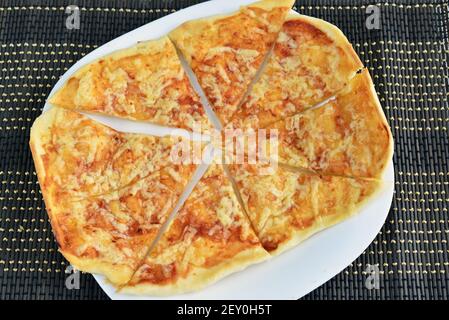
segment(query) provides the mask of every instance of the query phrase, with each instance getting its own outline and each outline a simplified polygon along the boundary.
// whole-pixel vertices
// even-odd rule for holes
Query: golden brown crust
[[[293,7],[295,1],[293,0],[265,0],[261,1],[255,2],[246,6],[247,7],[257,7],[266,10],[272,10],[281,7],[292,8],[292,5]]]
[[[36,172],[44,201],[53,231],[57,239],[61,237],[61,230],[56,221],[53,217],[51,208],[53,208],[54,204],[50,195],[53,193],[47,190],[46,177],[46,172],[43,160],[44,151],[42,137],[49,134],[50,128],[55,120],[57,110],[50,109],[47,113],[47,117],[38,117],[35,121],[30,131],[30,139],[29,143],[35,165]]]
[[[279,133],[279,162],[298,167],[302,167],[325,174],[373,178],[381,178],[392,156],[393,141],[389,127],[373,86],[368,70],[366,69],[360,74],[356,75],[348,85],[334,99],[325,105],[302,113],[270,125],[269,129],[277,129]]]
[[[239,252],[239,253],[232,258],[232,260],[227,260],[212,267],[204,268],[199,267],[193,274],[186,278],[179,279],[176,283],[172,283],[164,286],[148,283],[142,283],[131,286],[125,286],[119,291],[128,294],[164,296],[185,293],[199,290],[220,280],[231,274],[242,270],[253,264],[267,260],[269,256],[263,248],[259,247]]]
[[[140,267],[133,278],[123,290],[129,293],[150,293],[158,295],[180,293],[194,290],[205,286],[229,274],[268,257],[254,233],[241,208],[233,191],[232,185],[225,177],[222,166],[213,164],[197,185],[174,220]]]
[[[390,126],[387,119],[380,102],[370,74],[367,68],[361,71],[360,79],[362,82],[362,87],[369,88],[370,94],[366,95],[369,97],[367,99],[373,103],[377,111],[376,116],[378,120],[381,124],[384,129],[384,133],[386,137],[384,141],[388,141],[385,150],[384,156],[381,161],[383,169],[382,168],[378,175],[379,177],[383,176],[389,161],[392,159],[394,151],[394,142]],[[357,88],[352,90],[358,90]]]
[[[30,145],[36,165],[36,170],[49,217],[61,252],[76,268],[88,272],[98,272],[106,275],[110,281],[116,285],[122,285],[128,281],[154,239],[160,227],[165,221],[196,167],[194,164],[186,165],[169,163],[169,158],[152,153],[146,153],[145,148],[156,148],[164,140],[149,140],[149,144],[135,144],[135,139],[124,148],[113,143],[128,134],[120,134],[111,129],[96,123],[84,116],[64,109],[52,108],[36,120],[31,130]],[[121,154],[125,154],[133,169],[145,169],[124,181],[122,177],[113,171],[126,172]],[[83,134],[83,129],[87,134],[87,140],[74,139],[72,144],[72,134]],[[150,158],[129,158],[129,154],[140,155],[148,154]],[[94,151],[82,154],[78,157],[77,149],[90,151],[92,146]],[[154,160],[163,162],[165,166],[155,165]],[[109,183],[104,189],[100,188],[105,180]],[[174,143],[165,145],[170,152]],[[115,159],[112,166],[108,166],[109,159]],[[115,146],[113,152],[103,151]],[[90,135],[92,127],[97,135]],[[100,155],[114,155],[106,159]],[[146,163],[144,167],[139,167],[139,162]],[[91,179],[86,173],[94,173]],[[100,170],[88,171],[94,167]],[[101,183],[96,188],[92,184]],[[95,193],[101,189],[102,194]]]
[[[303,171],[293,171],[278,167],[274,175],[260,175],[260,168],[256,165],[234,165],[231,169],[250,219],[262,244],[272,255],[276,255],[296,245],[317,232],[346,219],[359,211],[360,207],[370,199],[380,188],[380,181],[372,179],[359,179],[331,176],[321,176]]]
[[[328,34],[328,37],[337,43],[344,51],[346,56],[350,57],[349,63],[353,65],[352,68],[356,71],[363,68],[363,64],[358,55],[349,41],[342,31],[336,26],[324,20],[309,16],[303,15],[299,15],[290,13],[286,20],[287,21],[302,21]]]
[[[53,108],[40,116],[32,127],[30,142],[42,182],[42,186],[46,191],[59,198],[67,194],[73,198],[80,198],[108,193],[123,187],[144,177],[152,172],[156,171],[173,162],[171,151],[179,142],[178,137],[158,137],[147,135],[121,133],[94,121],[87,117],[78,113],[60,108]]]
[[[207,118],[198,96],[191,85],[182,67],[173,44],[166,36],[161,39],[139,43],[130,48],[120,50],[87,64],[70,77],[60,90],[49,99],[49,103],[64,108],[114,116],[133,120],[146,121],[161,125],[206,132],[210,130],[211,125]]]
[[[134,271],[135,267],[131,267],[127,265],[113,264],[106,262],[98,261],[98,259],[91,259],[84,257],[81,258],[77,256],[65,251],[60,249],[61,254],[67,259],[74,268],[81,271],[90,273],[95,274],[100,274],[105,276],[109,282],[116,286],[124,284],[131,278]]]
[[[227,123],[241,101],[250,83],[275,40],[285,18],[294,1],[279,1],[265,0],[243,7],[236,13],[211,17],[187,22],[171,32],[169,36],[182,53],[189,63],[214,110],[222,122]]]
[[[322,102],[343,88],[363,65],[347,39],[338,28],[322,20],[310,17],[295,14],[291,14],[285,22],[279,35],[270,58],[260,77],[256,82],[240,108],[233,116],[231,122],[234,127],[240,127],[263,128],[274,122],[301,112]]]

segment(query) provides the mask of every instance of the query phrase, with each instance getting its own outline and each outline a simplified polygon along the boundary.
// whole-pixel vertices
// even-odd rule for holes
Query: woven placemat
[[[448,124],[449,120],[448,15],[448,2],[435,0],[382,2],[376,4],[376,8],[368,8],[369,2],[344,0],[322,1],[297,1],[296,11],[325,19],[339,26],[349,38],[365,64],[369,67],[395,139],[394,161],[396,176],[395,192],[392,206],[385,225],[375,240],[361,256],[337,276],[308,295],[304,299],[449,299],[449,247],[447,242],[449,230],[449,141]],[[186,0],[96,1],[26,1],[2,0],[0,4],[0,225],[0,299],[107,299],[105,295],[90,275],[81,273],[79,289],[69,290],[65,284],[67,263],[59,253],[48,221],[28,145],[29,130],[34,120],[41,112],[46,97],[60,76],[80,58],[98,46],[126,32],[177,10],[199,2]],[[80,29],[67,30],[65,7],[72,4],[80,7]],[[369,265],[379,269],[379,289],[368,289],[366,285],[370,275]]]

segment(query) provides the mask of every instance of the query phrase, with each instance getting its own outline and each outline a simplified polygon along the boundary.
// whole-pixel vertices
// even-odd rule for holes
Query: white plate
[[[192,293],[167,297],[162,299],[295,299],[300,298],[321,285],[340,272],[359,256],[375,238],[384,223],[390,208],[394,186],[394,171],[392,161],[386,171],[384,179],[388,181],[378,196],[365,206],[359,214],[335,226],[315,235],[295,248],[281,255],[263,263],[249,267],[243,271],[227,277],[203,290]],[[212,15],[228,13],[236,10],[242,5],[254,2],[254,0],[216,0],[199,4],[179,11],[152,22],[119,37],[96,49],[81,59],[64,74],[54,87],[50,95],[60,88],[65,81],[77,70],[85,64],[113,51],[134,45],[138,41],[144,41],[158,38],[164,35],[185,21]],[[168,131],[157,126],[132,122],[101,116],[90,116],[95,119],[121,131],[148,133],[156,135],[165,135]],[[117,293],[113,287],[106,282],[104,276],[94,274],[94,278],[111,299],[161,299],[161,297],[139,296],[126,295]],[[50,107],[46,103],[44,110]]]

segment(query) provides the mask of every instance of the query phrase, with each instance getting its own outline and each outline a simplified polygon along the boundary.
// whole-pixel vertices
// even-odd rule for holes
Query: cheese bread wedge
[[[267,53],[271,48],[286,17],[294,2],[293,0],[263,0],[243,7],[235,13],[190,21],[183,24],[169,34],[170,38],[180,50],[190,65],[198,80],[213,109],[223,124],[228,123],[247,90],[250,83],[264,60]]]
[[[369,72],[366,68],[361,74],[356,75],[350,83],[337,95],[335,99],[320,107],[312,109],[268,126],[269,130],[277,130],[278,138],[278,161],[292,166],[302,167],[326,174],[373,178],[381,178],[384,171],[392,156],[393,144],[391,132],[376,94]]]
[[[362,204],[372,197],[375,192],[381,185],[380,181],[372,179],[350,178],[335,176],[322,176],[302,170],[292,171],[279,166],[273,174],[261,174],[261,165],[234,165],[230,167],[242,200],[244,207],[259,238],[264,248],[272,254],[276,255],[296,245],[312,235],[345,219],[356,213]]]
[[[260,242],[254,233],[234,193],[232,185],[225,175],[222,166],[216,164],[212,164],[158,242],[137,271],[132,279],[121,291],[126,293],[160,295],[177,294],[202,288],[230,274],[269,257],[268,253],[263,249]]]
[[[30,144],[39,180],[43,194],[52,197],[55,201],[68,195],[72,199],[78,199],[112,192],[128,185],[154,172],[179,161],[178,156],[173,154],[180,144],[189,144],[193,151],[193,142],[170,136],[158,137],[147,135],[122,133],[114,130],[93,120],[82,114],[60,108],[52,108],[37,118],[31,129]]]
[[[130,185],[113,192],[99,196],[85,198],[81,200],[74,200],[69,196],[56,200],[48,197],[43,189],[47,209],[60,251],[69,262],[78,270],[105,275],[111,283],[117,286],[122,285],[129,281],[134,271],[144,258],[161,227],[168,217],[176,204],[180,195],[193,174],[195,166],[174,165],[162,169]]]
[[[74,73],[67,81],[60,90],[50,97],[49,102],[53,105],[73,110],[77,110],[135,120],[149,122],[159,125],[181,128],[196,131],[207,132],[211,127],[199,97],[189,82],[172,43],[166,36],[161,39],[138,43],[132,47],[112,53],[86,65]]]
[[[293,115],[324,101],[343,88],[363,65],[344,34],[335,26],[322,20],[298,14],[290,14],[283,26],[275,44],[273,52],[264,70],[241,106],[233,116],[232,123],[234,127],[254,128],[255,129],[264,127],[271,123],[286,117]]]

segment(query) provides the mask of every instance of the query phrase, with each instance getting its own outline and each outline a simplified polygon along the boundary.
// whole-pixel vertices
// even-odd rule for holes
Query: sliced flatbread
[[[31,128],[30,145],[43,195],[51,197],[56,201],[68,195],[71,199],[76,199],[108,193],[126,186],[154,172],[179,161],[172,153],[180,143],[193,143],[176,137],[156,137],[147,135],[120,133],[81,114],[60,108],[53,108],[38,117]]]
[[[104,274],[110,282],[117,286],[122,285],[129,281],[134,271],[141,263],[157,234],[176,204],[180,195],[193,173],[195,166],[174,165],[162,169],[126,187],[114,192],[96,197],[89,197],[75,202],[68,196],[61,199],[56,203],[46,196],[46,206],[61,252],[74,267],[85,272]]]
[[[318,231],[331,226],[349,217],[357,212],[360,206],[370,198],[379,188],[381,183],[377,180],[371,179],[358,179],[333,176],[322,176],[304,171],[293,171],[278,167],[273,174],[266,174],[263,167],[258,165],[232,165],[231,170],[242,199],[244,207],[262,244],[271,254],[276,255],[296,245]]]
[[[257,71],[261,65],[267,53],[275,41],[278,33],[294,1],[290,0],[264,0],[242,7],[239,11],[232,14],[218,16],[190,21],[185,23],[170,33],[169,36],[180,50],[190,65],[215,112],[223,124],[227,123],[241,101]]]
[[[318,108],[309,110],[297,115],[270,125],[269,129],[278,129],[279,162],[298,167],[302,167],[327,174],[374,178],[380,178],[392,157],[393,142],[391,133],[384,114],[377,97],[369,72],[366,68],[362,73],[357,75],[336,97],[336,99]]]
[[[144,263],[137,271],[130,283],[121,290],[126,293],[161,295],[175,294],[200,289],[231,273],[241,270],[249,265],[266,259],[269,255],[261,246],[239,204],[231,184],[220,165],[213,164],[197,185],[174,220],[146,259]]]
[[[255,129],[263,127],[273,122],[302,111],[324,101],[343,88],[363,65],[345,36],[336,26],[322,20],[297,14],[290,14],[283,26],[275,45],[273,52],[259,79],[255,83],[250,93],[234,115],[232,121],[233,127],[250,127]]]
[[[132,47],[112,53],[83,67],[70,77],[63,87],[48,100],[51,104],[68,109],[84,111],[134,120],[145,121],[160,125],[181,128],[196,131],[206,132],[211,126],[198,96],[189,82],[172,43],[166,36],[158,40],[139,43]]]

